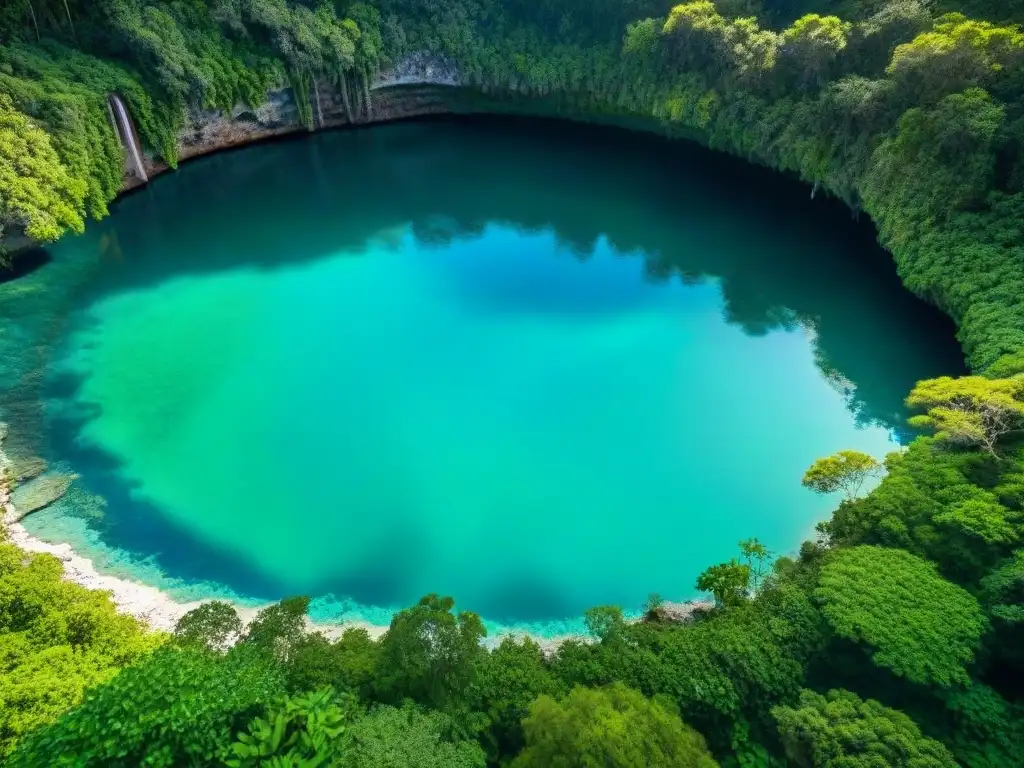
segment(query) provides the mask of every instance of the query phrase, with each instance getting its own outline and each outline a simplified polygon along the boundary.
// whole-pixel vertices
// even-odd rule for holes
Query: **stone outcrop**
[[[290,87],[272,89],[263,104],[256,108],[241,103],[229,111],[191,108],[178,138],[179,160],[183,161],[199,156],[280,136],[324,129],[385,122],[451,111],[447,90],[462,84],[462,79],[455,64],[443,57],[417,51],[380,73],[369,86],[368,94],[357,77],[350,77],[346,91],[327,79],[319,78],[311,84],[309,95],[313,118],[312,129],[303,124],[293,91]],[[127,191],[145,182],[133,170],[131,162],[126,158],[124,186]],[[148,156],[144,159],[146,174],[151,177],[169,169],[163,161]]]
[[[426,85],[456,87],[464,85],[464,79],[455,63],[446,57],[424,51],[412,52],[389,68],[382,70],[371,87],[371,90],[379,90],[392,87],[414,85]]]
[[[454,62],[442,56],[420,51],[410,54],[378,74],[366,89],[358,76],[350,76],[346,92],[325,78],[314,80],[308,94],[313,113],[313,130],[385,122],[452,111],[451,104],[464,79]],[[185,161],[195,157],[276,137],[310,131],[302,121],[292,88],[284,87],[270,90],[263,104],[255,108],[241,103],[230,110],[190,109],[178,137],[179,161]],[[121,127],[114,106],[123,103],[113,94],[108,105],[116,134],[125,150],[123,190],[127,191],[145,184],[154,176],[169,169],[165,162],[148,154],[142,154],[141,165],[125,143],[124,133],[135,139],[134,126]],[[22,233],[11,228],[0,232],[0,245],[11,254],[31,247],[35,244]]]

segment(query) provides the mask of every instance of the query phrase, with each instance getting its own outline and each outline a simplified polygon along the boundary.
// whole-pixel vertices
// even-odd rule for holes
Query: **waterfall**
[[[362,80],[365,102],[366,115],[367,121],[372,120],[372,108],[368,74],[364,71],[362,75]]]
[[[148,182],[148,177],[144,167],[137,137],[128,112],[120,96],[116,93],[109,96],[109,103],[112,107],[116,119],[115,130],[119,135],[132,160],[136,176],[143,182]]]
[[[318,120],[318,127],[323,129],[324,125],[323,111],[322,113],[320,96],[315,75],[313,78],[313,85],[315,96]]]
[[[339,84],[348,123],[352,124],[354,121],[350,103],[347,85],[347,79],[343,70],[339,70]]]

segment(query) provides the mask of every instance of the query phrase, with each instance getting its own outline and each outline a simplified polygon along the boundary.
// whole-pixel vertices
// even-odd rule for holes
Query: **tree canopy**
[[[830,493],[842,490],[848,499],[858,497],[865,482],[881,473],[882,468],[878,461],[869,455],[858,451],[844,450],[825,458],[816,460],[806,472],[802,481],[803,485],[819,493]]]
[[[838,635],[867,645],[876,664],[918,683],[946,687],[966,683],[969,679],[967,668],[973,660],[986,624],[977,600],[960,587],[941,578],[932,564],[905,551],[874,546],[860,546],[833,552],[822,569],[815,595],[829,624]]]
[[[788,757],[800,768],[873,768],[955,768],[957,764],[947,749],[939,742],[924,736],[910,718],[875,701],[864,701],[849,691],[833,690],[824,695],[805,690],[801,693],[799,704],[793,707],[778,707],[773,710]]]
[[[852,450],[817,460],[802,478],[810,490],[844,496],[815,539],[774,558],[756,538],[742,542],[738,557],[709,567],[679,597],[704,589],[716,604],[684,607],[657,599],[640,619],[618,606],[593,607],[582,619],[589,635],[556,644],[506,638],[490,647],[482,619],[436,594],[396,613],[382,638],[352,627],[338,637],[308,631],[308,597],[291,597],[266,608],[246,627],[230,605],[211,602],[184,616],[170,638],[118,613],[109,598],[62,581],[60,561],[0,543],[0,761],[13,766],[323,764],[378,766],[740,765],[1014,768],[1024,765],[1024,318],[1024,4],[1018,0],[693,0],[674,5],[653,0],[11,0],[0,7],[0,229],[46,243],[102,217],[124,183],[124,152],[108,115],[109,95],[119,95],[131,115],[148,162],[176,166],[181,133],[199,110],[250,113],[274,90],[298,116],[290,127],[315,127],[314,103],[324,91],[359,109],[380,69],[422,50],[450,60],[467,86],[433,95],[463,108],[549,114],[640,125],[788,173],[872,218],[905,286],[952,316],[974,375],[918,382],[905,403],[919,413],[884,463]],[[751,333],[808,322],[815,312],[785,305],[739,321]],[[726,311],[741,314],[735,288]],[[657,275],[686,271],[667,261]],[[885,425],[902,417],[895,401]]]
[[[574,688],[562,702],[543,695],[531,707],[529,716],[523,721],[527,747],[513,763],[513,768],[628,768],[641,765],[657,768],[715,768],[717,764],[708,751],[702,737],[684,724],[670,705],[661,700],[646,700],[641,693],[616,684],[602,689]]]

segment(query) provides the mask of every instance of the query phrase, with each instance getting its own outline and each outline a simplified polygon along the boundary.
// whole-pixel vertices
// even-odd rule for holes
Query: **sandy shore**
[[[86,588],[108,592],[118,611],[135,617],[154,630],[171,632],[182,615],[207,601],[178,602],[160,589],[139,582],[100,573],[91,560],[76,553],[68,543],[52,544],[32,536],[20,523],[12,521],[10,509],[4,509],[9,542],[30,553],[44,553],[52,555],[62,562],[65,579]],[[359,627],[366,629],[372,637],[380,637],[388,627],[357,621],[327,624],[307,620],[308,629],[323,633],[332,639],[340,636],[345,629]],[[233,604],[244,624],[248,624],[260,610],[260,606]]]
[[[8,495],[0,492],[5,514],[4,518],[9,542],[30,553],[44,553],[52,555],[62,562],[65,579],[86,588],[108,592],[118,611],[135,617],[154,630],[171,632],[182,615],[207,601],[178,602],[158,588],[127,579],[100,573],[90,559],[77,554],[68,543],[51,544],[31,535],[20,523],[15,521],[16,515]],[[362,621],[350,621],[335,623],[320,623],[307,618],[307,630],[321,633],[334,640],[348,628],[363,628],[375,639],[386,633],[387,627]],[[589,639],[579,634],[550,637],[531,637],[549,654],[568,639]],[[241,605],[233,604],[244,624],[248,624],[263,606]],[[497,646],[505,636],[527,636],[525,632],[508,631],[489,636],[484,643],[489,647]]]
[[[138,619],[154,630],[171,632],[182,615],[207,601],[179,602],[158,588],[125,578],[99,573],[91,559],[78,555],[68,543],[51,544],[35,537],[18,521],[18,513],[11,501],[9,490],[0,487],[0,506],[3,510],[3,524],[6,529],[8,541],[26,552],[50,554],[62,562],[65,579],[86,588],[108,592],[118,611]],[[348,628],[363,628],[375,639],[386,633],[387,627],[362,621],[350,621],[335,623],[316,622],[307,618],[307,630],[321,633],[334,640]],[[549,654],[567,639],[587,639],[577,635],[532,638]],[[239,605],[235,602],[234,607],[245,625],[253,619],[262,606]],[[527,633],[510,631],[489,636],[484,643],[488,646],[495,646],[506,636],[522,636]],[[0,449],[0,467],[6,462],[6,457]]]
[[[184,614],[207,601],[178,602],[161,589],[132,580],[100,573],[90,559],[77,554],[68,543],[52,544],[31,535],[19,521],[19,514],[12,501],[10,489],[0,480],[0,518],[7,532],[8,541],[27,552],[50,554],[62,562],[65,579],[86,588],[108,592],[118,611],[137,618],[154,630],[170,632]],[[348,628],[363,628],[375,639],[386,633],[387,627],[362,621],[331,623],[315,622],[307,618],[307,628],[335,640]],[[487,636],[485,646],[494,647],[506,637],[522,637],[530,635],[547,653],[551,653],[568,639],[590,641],[585,635],[534,636],[522,631],[509,630]],[[664,603],[673,620],[685,621],[696,611],[710,605],[702,600],[682,603]],[[248,624],[263,606],[235,605],[234,606],[244,624]],[[0,476],[9,465],[9,460],[0,445]],[[7,429],[0,423],[0,444]]]
[[[0,519],[7,532],[8,541],[29,553],[48,553],[62,562],[65,579],[86,588],[108,592],[118,611],[133,616],[157,631],[172,631],[178,621],[184,614],[206,601],[178,602],[160,589],[132,580],[100,573],[90,559],[77,554],[68,543],[52,544],[31,535],[18,520],[20,516],[11,499],[10,489],[0,481]],[[310,630],[322,632],[332,638],[339,636],[345,629],[359,627],[366,629],[372,637],[380,637],[388,627],[357,621],[328,624],[307,620]],[[244,623],[249,624],[261,607],[233,604]],[[10,465],[9,459],[0,446],[0,473]],[[0,442],[5,435],[6,427],[0,423]]]

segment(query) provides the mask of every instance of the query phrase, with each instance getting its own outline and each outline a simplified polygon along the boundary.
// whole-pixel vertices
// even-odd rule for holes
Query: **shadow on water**
[[[11,262],[9,266],[0,267],[0,285],[16,280],[24,278],[50,263],[52,257],[49,251],[42,247],[35,247],[20,253]]]
[[[52,249],[55,261],[97,265],[97,275],[78,289],[73,303],[82,306],[109,294],[154,284],[171,276],[244,268],[274,269],[344,251],[362,252],[369,241],[398,243],[409,230],[419,242],[440,245],[477,236],[495,222],[530,232],[553,232],[559,244],[584,261],[603,237],[620,254],[643,259],[648,281],[720,282],[726,320],[753,336],[800,325],[812,332],[817,364],[832,384],[842,390],[858,423],[882,425],[906,438],[903,398],[918,378],[964,372],[951,320],[904,291],[870,224],[852,222],[848,211],[833,200],[810,200],[807,187],[737,160],[682,143],[611,129],[515,119],[455,118],[354,132],[324,134],[227,153],[186,165],[116,204],[112,217]],[[283,587],[246,559],[200,541],[134,495],[110,457],[77,441],[93,413],[79,411],[53,419],[48,437],[51,452],[75,466],[89,466],[89,489],[105,497],[114,513],[98,524],[107,540],[140,557],[153,556],[168,575],[222,583],[245,594],[280,598]],[[416,532],[406,531],[388,538],[388,558],[368,560],[356,578],[325,578],[321,592],[344,594],[368,605],[395,605],[407,592],[402,564],[414,560]],[[520,573],[494,601],[507,614],[565,617],[566,603],[551,587]],[[527,285],[494,285],[504,301],[534,301],[547,288]],[[66,375],[49,380],[46,397],[71,401],[81,382]]]
[[[109,292],[152,283],[168,276],[245,267],[271,269],[343,251],[360,252],[370,239],[396,238],[408,225],[419,242],[438,245],[479,235],[491,223],[507,223],[528,231],[552,231],[563,247],[585,260],[602,236],[619,252],[643,254],[650,281],[720,279],[726,319],[753,336],[801,324],[814,330],[820,368],[850,392],[850,404],[859,421],[903,431],[903,399],[916,380],[936,372],[916,369],[919,358],[937,361],[943,374],[964,371],[952,321],[902,288],[889,255],[877,245],[871,223],[853,223],[848,210],[835,200],[810,200],[807,186],[732,158],[681,142],[616,129],[504,117],[446,119],[429,124],[402,124],[366,131],[330,133],[225,153],[185,166],[115,205],[114,215],[68,245],[70,250],[103,251],[103,277],[94,290]],[[894,334],[925,348],[916,359],[891,340]]]

